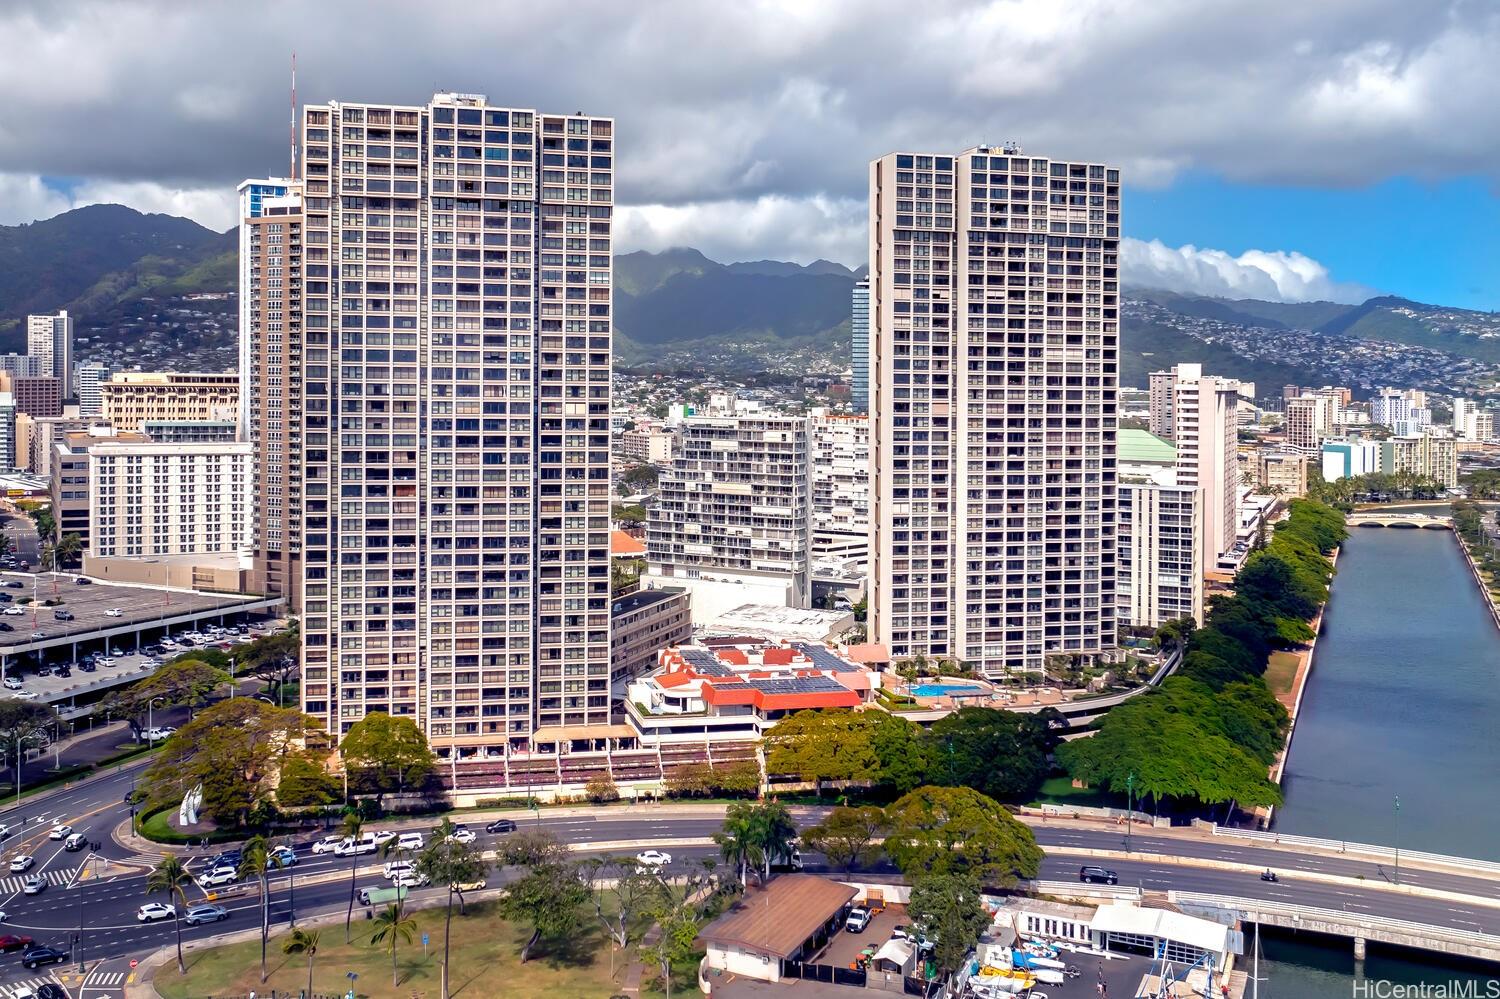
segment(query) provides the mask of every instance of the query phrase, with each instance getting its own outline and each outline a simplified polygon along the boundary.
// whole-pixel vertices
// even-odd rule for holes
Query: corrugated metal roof
[[[1117,462],[1125,463],[1174,464],[1177,456],[1175,446],[1169,441],[1147,431],[1136,429],[1120,429],[1117,433]]]

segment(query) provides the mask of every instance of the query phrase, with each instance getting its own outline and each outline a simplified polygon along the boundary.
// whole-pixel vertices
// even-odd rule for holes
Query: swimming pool
[[[939,684],[919,684],[910,687],[910,695],[918,697],[936,697],[948,695],[971,695],[984,693],[984,688],[971,685]]]

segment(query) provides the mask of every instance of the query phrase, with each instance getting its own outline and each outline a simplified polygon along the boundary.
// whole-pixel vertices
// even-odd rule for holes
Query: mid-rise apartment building
[[[1150,374],[1152,431],[1175,444],[1177,460],[1177,481],[1203,488],[1202,565],[1211,566],[1235,544],[1238,526],[1240,477],[1237,454],[1239,382],[1203,374],[1201,364],[1182,363],[1169,370]]]
[[[28,354],[39,359],[41,365],[39,374],[59,378],[62,383],[62,398],[71,398],[74,336],[74,319],[64,310],[56,314],[29,315],[27,321],[27,340]]]
[[[660,650],[690,641],[693,633],[690,592],[679,586],[635,591],[616,598],[611,608],[612,624],[611,679],[616,696],[622,695],[625,684],[655,668]]]
[[[679,453],[659,477],[657,501],[650,507],[647,529],[648,575],[659,584],[691,589],[694,622],[706,622],[743,603],[763,603],[805,608],[811,603],[812,488],[808,418],[779,414],[752,402],[716,395],[706,409],[683,418],[679,426]]]
[[[1319,453],[1324,438],[1329,436],[1326,428],[1329,421],[1329,400],[1326,396],[1303,395],[1287,400],[1285,412],[1285,440],[1287,448],[1302,454],[1313,455]]]
[[[9,387],[9,379],[0,373],[0,469],[9,472],[19,467],[17,452],[17,421],[20,414],[17,409],[14,395]]]
[[[1257,488],[1263,493],[1289,498],[1305,496],[1307,492],[1309,459],[1306,455],[1289,451],[1264,449],[1256,452],[1253,457]]]
[[[1453,399],[1453,425],[1455,437],[1463,441],[1488,441],[1495,438],[1495,423],[1493,413],[1483,406],[1470,399],[1460,397]]]
[[[76,365],[74,374],[77,392],[79,417],[86,420],[101,418],[103,411],[103,402],[102,389],[103,383],[109,379],[111,372],[108,366],[95,360]]]
[[[1456,441],[1450,436],[1429,433],[1395,437],[1380,442],[1380,471],[1390,475],[1407,474],[1431,478],[1446,488],[1456,488],[1458,484],[1458,470]]]
[[[251,507],[253,500],[253,446],[248,442],[186,444],[104,439],[88,446],[89,554],[99,558],[249,553],[251,542]]]
[[[620,435],[619,451],[623,457],[633,461],[656,465],[661,465],[670,461],[673,455],[676,439],[674,433],[659,427],[649,425],[623,431]]]
[[[44,376],[32,377],[11,375],[9,380],[17,411],[40,418],[63,416],[63,380],[54,376]]]
[[[852,348],[851,354],[852,366],[851,405],[855,413],[868,413],[870,400],[870,286],[869,277],[857,279],[852,292],[851,314]]]
[[[834,553],[848,554],[851,545],[863,546],[867,542],[870,526],[870,459],[869,418],[865,415],[842,415],[814,409],[810,419],[810,436],[812,479],[813,551],[817,555]]]
[[[506,107],[479,95],[437,94],[425,105],[337,102],[303,108],[302,485],[304,708],[337,735],[372,711],[413,718],[459,774],[472,762],[479,780],[506,782],[499,760],[512,753],[596,745],[610,722],[610,380],[614,123],[608,118]]]
[[[53,470],[52,464],[57,442],[66,434],[87,429],[88,421],[71,417],[34,418],[24,414],[17,414],[16,421],[17,467],[23,468],[42,478],[50,478]]]
[[[44,376],[50,369],[50,356],[44,366],[43,358],[25,354],[8,353],[0,355],[0,372],[4,372],[14,377],[25,377],[32,378]]]
[[[58,537],[70,534],[77,534],[87,555],[91,541],[90,449],[93,445],[107,441],[122,444],[149,444],[142,434],[129,432],[120,433],[105,424],[79,430],[63,432],[55,437],[52,447],[50,487],[51,505]]]
[[[259,593],[284,596],[291,611],[301,612],[302,532],[303,385],[304,208],[300,185],[288,181],[245,181],[239,186],[241,244],[239,418],[240,435],[255,445],[256,491],[252,547],[252,584]]]
[[[235,373],[117,372],[101,386],[103,419],[118,430],[125,432],[138,432],[146,421],[171,421],[238,420],[239,376]]]
[[[1370,404],[1371,422],[1392,428],[1399,435],[1411,435],[1420,433],[1431,424],[1431,411],[1427,404],[1425,391],[1416,389],[1381,388],[1372,398]]]
[[[917,655],[970,661],[987,674],[1041,670],[1049,653],[1091,654],[1115,645],[1115,439],[1118,401],[1120,173],[1107,165],[1022,155],[1012,148],[977,147],[957,155],[903,151],[880,157],[870,165],[870,263],[872,496],[870,633],[898,659]]]
[[[1321,474],[1324,481],[1331,482],[1346,478],[1354,478],[1381,471],[1381,450],[1378,441],[1353,438],[1324,440],[1321,447]]]
[[[1144,431],[1121,429],[1118,442],[1118,516],[1116,585],[1120,625],[1154,629],[1171,620],[1187,617],[1203,623],[1206,562],[1205,528],[1206,489],[1185,475],[1178,448],[1165,438]]]

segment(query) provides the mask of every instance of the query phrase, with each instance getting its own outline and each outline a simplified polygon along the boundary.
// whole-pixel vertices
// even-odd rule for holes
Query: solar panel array
[[[795,643],[795,647],[810,659],[816,667],[834,672],[848,672],[857,671],[858,667],[849,663],[824,646],[803,642]]]
[[[847,692],[847,688],[828,677],[820,676],[796,677],[781,679],[753,679],[748,682],[763,692],[769,694],[794,694]]]
[[[687,665],[700,675],[722,677],[734,676],[734,672],[722,663],[713,653],[701,648],[689,647],[680,650],[680,654]]]

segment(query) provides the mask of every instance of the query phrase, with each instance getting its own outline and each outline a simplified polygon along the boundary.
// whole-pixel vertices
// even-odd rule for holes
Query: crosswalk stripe
[[[85,980],[84,987],[109,987],[121,984],[125,977],[125,972],[116,972],[102,973],[96,972]]]
[[[47,883],[53,885],[66,885],[71,879],[75,872],[70,871],[49,871],[43,872],[42,876]],[[0,891],[13,893],[22,890],[27,876],[22,875],[0,879]]]

